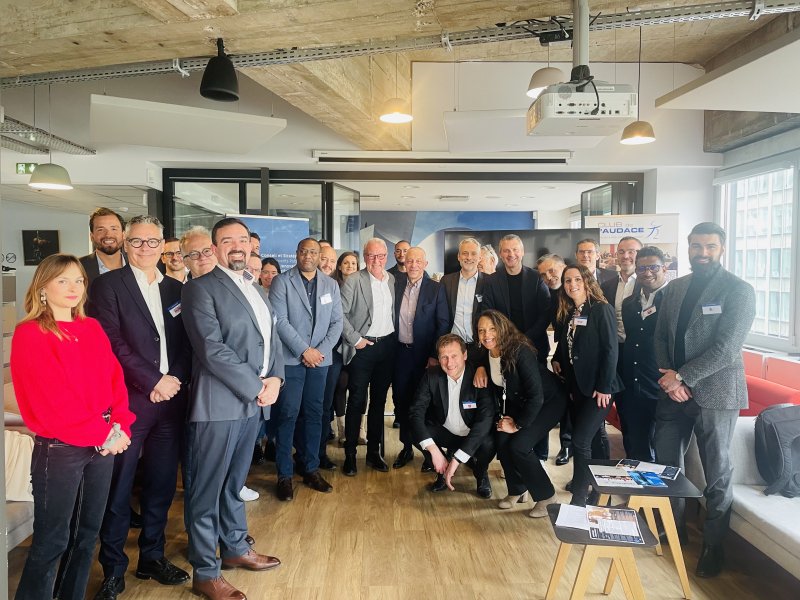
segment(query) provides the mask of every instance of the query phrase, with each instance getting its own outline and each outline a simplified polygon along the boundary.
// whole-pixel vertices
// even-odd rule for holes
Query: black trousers
[[[367,452],[379,451],[383,441],[384,413],[386,398],[391,381],[396,343],[394,335],[390,335],[357,351],[349,365],[348,400],[345,417],[346,454],[356,454],[361,417],[364,411],[369,393],[369,408],[367,420]]]
[[[498,457],[504,470],[509,495],[520,495],[528,489],[534,501],[544,500],[556,494],[553,485],[541,463],[535,449],[538,441],[549,435],[549,431],[557,424],[563,413],[565,401],[560,395],[557,400],[546,402],[542,407],[533,423],[513,434],[498,431],[495,437]]]
[[[656,407],[658,402],[658,398],[650,398],[635,394],[628,389],[622,399],[616,401],[616,406],[621,422],[625,452],[627,458],[643,461],[652,462],[655,458],[654,443]]]
[[[426,426],[427,430],[435,443],[444,454],[451,455],[460,448],[466,438],[454,434],[440,424],[427,421]],[[483,439],[477,451],[472,456],[470,463],[476,478],[480,477],[486,473],[495,453],[494,437],[490,434]],[[422,449],[417,445],[420,450]]]
[[[598,450],[595,446],[600,442],[593,442],[598,437],[611,404],[605,407],[599,407],[595,399],[582,395],[572,379],[569,383],[572,398],[569,403],[570,412],[573,425],[573,435],[572,440],[574,456],[574,467],[572,487],[572,504],[582,506],[586,504],[591,477],[588,466],[588,462]]]
[[[427,365],[427,355],[420,356],[419,350],[408,344],[398,343],[396,349],[392,384],[395,419],[398,423],[400,428],[399,437],[405,447],[410,447],[413,441],[409,420],[409,410],[418,386]]]

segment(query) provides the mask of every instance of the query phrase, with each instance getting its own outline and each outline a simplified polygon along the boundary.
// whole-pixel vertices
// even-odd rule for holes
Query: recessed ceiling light
[[[419,189],[420,186],[416,185],[403,185],[404,189]]]
[[[414,199],[417,197],[415,196],[408,195],[404,195],[400,197],[403,199]]]
[[[516,203],[506,203],[505,206],[508,207],[517,207],[520,205]]]
[[[500,196],[492,195],[488,195],[484,197],[487,199],[499,199],[502,197]]]
[[[549,190],[554,190],[558,188],[555,186],[549,185],[545,185],[547,186],[543,186],[543,188]]]
[[[522,199],[533,199],[537,196],[531,195],[525,195],[520,197]]]
[[[290,194],[280,194],[280,197],[287,198],[291,198],[295,197],[294,195]]]

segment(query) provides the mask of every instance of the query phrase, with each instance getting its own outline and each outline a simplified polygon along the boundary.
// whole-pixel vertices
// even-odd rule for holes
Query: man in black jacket
[[[438,475],[430,491],[439,492],[447,488],[454,490],[451,480],[460,464],[470,462],[477,482],[477,494],[483,498],[491,498],[492,491],[488,476],[488,466],[494,454],[493,437],[491,433],[495,410],[494,401],[487,388],[475,388],[473,384],[474,368],[466,364],[467,350],[465,342],[456,334],[447,334],[438,339],[437,350],[439,365],[428,368],[420,383],[409,411],[412,434],[417,446],[430,453],[434,468]]]

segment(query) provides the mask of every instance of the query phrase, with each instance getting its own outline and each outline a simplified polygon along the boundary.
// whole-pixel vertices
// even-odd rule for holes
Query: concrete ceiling
[[[0,77],[4,77],[179,58],[213,56],[215,38],[223,37],[229,54],[247,54],[285,48],[364,43],[378,39],[402,39],[483,28],[494,28],[496,23],[572,14],[570,0],[524,3],[495,0],[303,0],[73,0],[69,2],[32,2],[28,0],[6,0],[0,27]],[[548,50],[532,40],[459,47],[453,53],[440,50],[248,68],[243,73],[366,150],[408,150],[412,146],[409,126],[386,126],[374,118],[385,100],[393,96],[410,97],[410,72],[413,61],[517,61],[570,61],[570,48]],[[743,17],[647,27],[643,31],[642,59],[646,62],[674,62],[701,64],[771,20],[764,16],[755,23]],[[638,59],[638,31],[628,29],[593,33],[590,38],[591,62],[632,62]],[[626,1],[590,1],[591,13],[620,13],[629,10]],[[670,6],[669,2],[643,0],[635,9]],[[715,0],[692,0],[673,4],[712,4]]]

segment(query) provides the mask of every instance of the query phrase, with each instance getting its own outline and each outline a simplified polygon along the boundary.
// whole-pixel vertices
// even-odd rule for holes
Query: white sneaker
[[[259,498],[260,494],[256,491],[245,486],[240,490],[239,496],[241,500],[246,502],[253,501]]]

